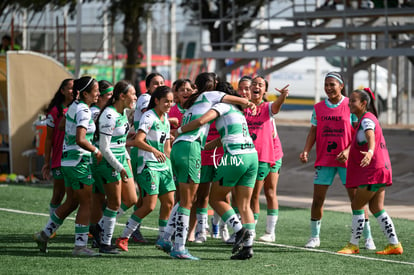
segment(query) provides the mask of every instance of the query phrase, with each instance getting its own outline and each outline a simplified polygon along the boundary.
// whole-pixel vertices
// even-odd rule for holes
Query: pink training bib
[[[361,118],[357,128],[358,129],[363,118],[368,118],[375,122],[375,147],[373,156],[370,163],[367,167],[361,167],[360,164],[364,156],[361,151],[368,152],[368,143],[366,143],[359,145],[356,138],[357,131],[356,130],[352,141],[349,156],[346,181],[346,187],[349,188],[357,187],[361,185],[372,184],[386,184],[387,186],[392,185],[392,169],[389,154],[383,134],[377,118],[372,113],[368,112]]]
[[[346,163],[341,163],[336,160],[337,155],[346,148],[347,148],[351,141],[353,129],[350,120],[350,112],[348,104],[349,100],[346,96],[339,106],[333,108],[329,108],[324,101],[320,102],[315,105],[315,110],[317,122],[316,139],[316,156],[315,167],[319,166],[336,167],[346,167]]]
[[[270,106],[271,102],[264,102],[257,106],[256,115],[253,115],[250,109],[245,109],[245,116],[248,124],[249,132],[251,136],[258,154],[258,158],[260,162],[264,162],[269,163],[273,166],[276,161],[274,146],[273,133],[274,129],[273,124],[273,120],[272,116],[270,112]]]
[[[183,114],[178,106],[178,104],[177,104],[172,107],[171,108],[168,114],[169,116],[169,118],[177,118],[179,121],[179,125],[177,126],[171,124],[170,128],[173,130],[174,129],[178,129],[181,125],[182,120],[184,113]]]
[[[63,109],[63,113],[59,118],[58,115],[58,110],[56,106],[51,109],[50,114],[52,116],[54,123],[55,127],[53,128],[52,141],[52,155],[51,168],[56,168],[61,166],[61,161],[63,146],[63,142],[65,134],[65,131],[59,130],[58,127],[60,122],[64,116],[68,108]]]

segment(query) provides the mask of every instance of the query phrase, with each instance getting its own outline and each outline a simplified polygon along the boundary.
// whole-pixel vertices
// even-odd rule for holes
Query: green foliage
[[[125,73],[125,79],[127,79],[134,83],[136,77],[135,66],[138,62],[138,53],[137,48],[141,42],[141,28],[147,16],[151,16],[150,8],[152,4],[162,2],[164,1],[148,0],[141,0],[137,1],[125,0],[115,0],[110,2],[109,11],[112,24],[117,20],[123,16],[123,23],[124,27],[122,43],[125,47],[127,51],[127,59]],[[74,16],[76,12],[77,0],[5,0],[0,3],[0,17],[4,11],[18,11],[22,9],[27,9],[34,12],[41,12],[48,6],[56,9],[68,6],[70,15]],[[88,2],[108,2],[105,0],[85,0]]]
[[[7,8],[9,12],[14,11],[18,11],[22,9],[27,9],[34,12],[39,12],[43,11],[46,7],[48,5],[53,8],[57,9],[69,5],[69,13],[73,13],[75,11],[77,0],[38,0],[34,1],[30,0],[4,0],[0,5],[0,17]]]

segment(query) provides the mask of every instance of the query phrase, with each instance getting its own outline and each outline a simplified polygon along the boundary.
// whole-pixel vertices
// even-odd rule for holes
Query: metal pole
[[[111,62],[112,68],[112,82],[115,83],[116,83],[117,79],[116,78],[116,70],[115,66],[116,54],[116,50],[114,28],[114,21],[112,15],[111,16],[111,50],[112,58]]]
[[[146,58],[146,64],[147,74],[149,74],[152,70],[152,65],[151,67],[152,59],[152,21],[150,13],[147,19],[147,39]]]
[[[57,15],[56,17],[56,60],[59,60],[60,56],[60,49],[59,45],[60,41],[59,28],[59,19]]]
[[[104,22],[103,31],[103,58],[104,60],[108,60],[109,44],[109,42],[108,37],[109,39],[108,32],[108,18],[107,11],[105,11],[103,17],[103,24]]]
[[[387,124],[391,124],[392,122],[392,90],[391,92],[392,86],[392,63],[392,57],[388,57],[387,60],[388,77],[387,80],[387,88],[388,92],[387,99]]]
[[[67,10],[65,10],[64,13],[64,28],[63,26],[64,34],[64,41],[63,45],[64,57],[64,65],[66,68],[67,64],[67,43],[68,39],[67,34]]]
[[[44,34],[44,54],[49,55],[48,51],[49,39],[49,32],[46,28],[44,31],[45,36]],[[48,17],[50,14],[50,9],[48,4],[45,12],[45,24],[47,24],[46,22],[48,18]]]
[[[171,23],[171,64],[170,62],[171,70],[170,68],[171,74],[171,83],[173,83],[176,79],[177,71],[176,73],[177,63],[176,51],[177,53],[176,44],[177,46],[176,37],[176,3],[175,0],[171,1],[171,12],[170,10],[171,17],[170,15]]]
[[[11,34],[10,32],[11,40],[10,49],[12,49],[13,51],[14,47],[14,21],[15,13],[13,10],[11,21]]]
[[[27,9],[24,9],[23,12],[23,22],[22,27],[23,31],[22,36],[22,49],[29,49],[28,44],[28,36],[27,19]]]
[[[411,63],[407,61],[408,63],[408,76],[407,95],[407,124],[408,126],[411,122],[410,118],[412,110],[411,111],[412,103],[412,82],[413,78],[412,71],[412,67],[413,67]]]
[[[81,54],[82,46],[81,35],[82,15],[82,0],[77,0],[77,13],[76,32],[76,41],[75,60],[75,78],[79,78],[80,74],[81,60]]]

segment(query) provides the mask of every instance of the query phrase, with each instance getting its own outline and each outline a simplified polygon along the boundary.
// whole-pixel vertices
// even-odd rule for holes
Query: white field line
[[[255,243],[259,243],[265,245],[279,247],[294,249],[322,253],[340,256],[350,257],[357,258],[365,260],[385,262],[399,264],[410,265],[414,266],[414,262],[408,262],[392,260],[387,259],[375,258],[368,257],[359,255],[351,254],[350,255],[337,253],[335,252],[318,249],[314,249],[295,246],[280,244],[263,242],[259,241],[255,241]],[[4,208],[0,208],[0,211],[8,212],[12,213],[32,215],[43,216],[48,217],[50,214],[31,212]],[[158,228],[146,227],[142,226],[141,228],[149,230],[158,231]],[[66,219],[74,220],[73,216]],[[124,226],[124,224],[116,223],[119,226]]]
[[[0,211],[15,213],[22,214],[33,215],[49,217],[49,214],[33,212],[24,211],[20,210],[10,209],[4,208],[0,208]],[[158,231],[158,228],[154,228],[150,227],[141,226],[141,228],[149,230]],[[70,220],[74,220],[76,219],[72,217],[68,217],[66,219]],[[126,224],[116,223],[116,225],[120,226],[124,226]]]
[[[392,263],[409,265],[413,265],[414,267],[414,262],[408,262],[392,260],[387,259],[375,258],[368,257],[354,254],[342,254],[335,252],[318,249],[316,249],[301,247],[287,245],[281,244],[263,242],[259,241],[255,241],[255,243],[258,243],[271,246],[287,248],[294,249],[309,251],[334,255],[341,256],[357,258],[374,261],[378,261]]]

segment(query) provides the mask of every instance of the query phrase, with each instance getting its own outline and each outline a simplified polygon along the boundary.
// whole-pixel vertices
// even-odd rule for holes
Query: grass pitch
[[[308,249],[302,248],[309,236],[309,209],[301,209],[280,207],[276,242],[271,244],[255,242],[253,259],[243,261],[230,260],[231,246],[226,245],[220,240],[209,238],[205,244],[188,244],[189,252],[202,259],[198,261],[173,260],[166,254],[156,249],[154,245],[157,234],[158,209],[143,220],[142,234],[149,240],[150,244],[136,244],[130,241],[129,252],[123,252],[119,255],[105,255],[95,258],[80,258],[71,256],[74,240],[74,213],[69,217],[59,229],[56,237],[50,242],[47,255],[39,252],[31,235],[43,228],[48,219],[48,205],[52,190],[50,186],[8,185],[0,183],[0,274],[177,274],[305,274],[359,274],[363,273],[374,274],[414,274],[414,221],[399,219],[393,219],[400,240],[404,248],[403,255],[382,256],[363,249],[363,240],[359,255],[346,256],[335,253],[349,241],[350,235],[351,214],[325,211],[321,231],[321,247],[317,249]],[[381,250],[387,242],[374,217],[370,217],[376,247]],[[257,237],[261,236],[265,231],[266,215],[265,208],[263,205],[257,228]],[[124,225],[132,210],[129,210],[119,221],[115,229],[114,238],[118,237],[122,232]]]

